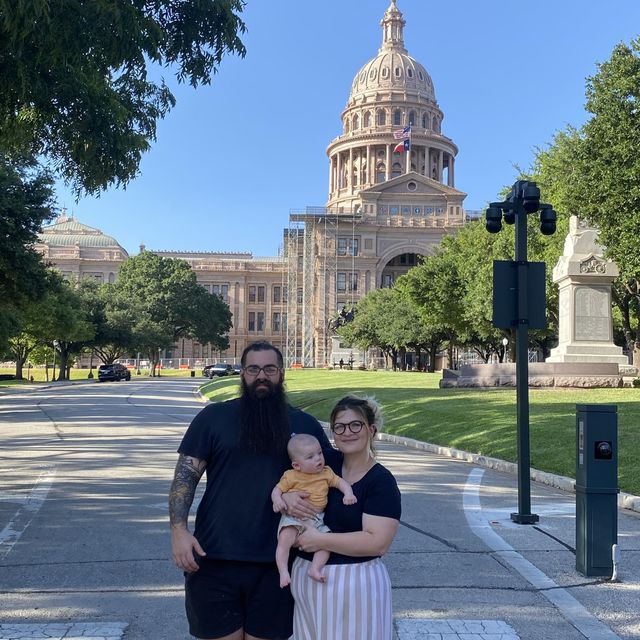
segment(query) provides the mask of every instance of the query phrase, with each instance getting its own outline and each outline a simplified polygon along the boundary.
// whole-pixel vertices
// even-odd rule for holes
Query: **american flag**
[[[394,139],[399,140],[404,140],[410,138],[411,132],[411,127],[410,125],[401,130],[394,131],[393,134]]]

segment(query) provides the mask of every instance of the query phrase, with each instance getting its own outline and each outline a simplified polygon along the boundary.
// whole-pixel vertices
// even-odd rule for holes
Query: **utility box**
[[[576,570],[586,576],[604,576],[611,577],[613,573],[613,545],[617,544],[618,514],[617,504],[618,478],[617,405],[576,405]]]

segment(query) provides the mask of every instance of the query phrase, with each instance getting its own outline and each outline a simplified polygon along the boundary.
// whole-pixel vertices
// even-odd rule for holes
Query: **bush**
[[[636,388],[640,388],[640,378],[636,378],[632,380],[632,386]]]

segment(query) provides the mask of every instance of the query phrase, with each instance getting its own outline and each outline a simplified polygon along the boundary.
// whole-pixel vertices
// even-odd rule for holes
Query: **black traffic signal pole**
[[[539,520],[539,516],[531,513],[530,463],[529,405],[528,384],[528,321],[527,232],[527,213],[521,203],[515,209],[515,260],[517,264],[517,298],[516,355],[517,422],[518,486],[518,513],[511,513],[511,520],[520,524],[534,524]]]
[[[516,181],[509,196],[504,202],[491,203],[486,214],[486,224],[488,232],[495,233],[501,231],[503,214],[505,223],[515,225],[515,264],[517,271],[517,302],[516,317],[511,320],[516,329],[516,370],[517,416],[518,490],[518,512],[511,514],[511,520],[520,524],[533,524],[539,520],[539,516],[531,513],[529,413],[528,380],[528,334],[530,319],[529,301],[532,297],[529,288],[530,281],[529,264],[527,257],[527,215],[540,210],[541,231],[545,235],[552,235],[555,231],[556,215],[551,206],[540,202],[540,191],[534,181]],[[501,293],[494,290],[494,298]]]

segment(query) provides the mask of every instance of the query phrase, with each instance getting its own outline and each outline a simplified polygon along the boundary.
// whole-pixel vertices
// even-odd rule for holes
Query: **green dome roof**
[[[38,235],[41,243],[51,246],[77,246],[95,248],[110,248],[123,250],[117,241],[112,237],[105,234],[101,231],[92,227],[83,224],[72,218],[62,218],[57,222],[44,228]]]

